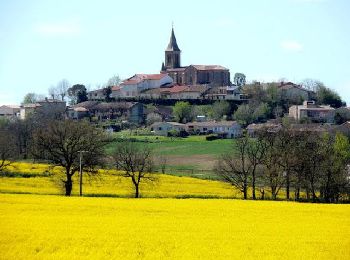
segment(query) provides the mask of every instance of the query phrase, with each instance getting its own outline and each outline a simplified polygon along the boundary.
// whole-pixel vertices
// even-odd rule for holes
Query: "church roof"
[[[192,66],[198,70],[228,70],[228,69],[220,65],[190,65]]]
[[[177,44],[176,39],[174,32],[174,30],[172,27],[171,38],[170,36],[170,41],[166,49],[166,51],[180,51],[180,50]]]

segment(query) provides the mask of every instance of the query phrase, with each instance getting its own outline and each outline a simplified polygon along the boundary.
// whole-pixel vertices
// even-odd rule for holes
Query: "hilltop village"
[[[337,93],[326,87],[320,82],[316,81],[306,84],[298,84],[286,81],[263,83],[253,81],[247,84],[246,77],[243,73],[235,73],[231,83],[231,74],[229,69],[221,65],[192,65],[182,66],[181,61],[181,52],[175,36],[174,28],[172,28],[169,42],[165,50],[160,72],[156,74],[136,74],[122,81],[118,78],[100,89],[87,91],[85,86],[81,84],[70,86],[68,82],[64,81],[55,89],[51,89],[49,98],[38,98],[34,95],[21,105],[9,106],[0,106],[0,118],[18,118],[23,120],[34,114],[39,114],[49,116],[53,114],[75,120],[87,120],[100,125],[108,131],[119,131],[123,129],[144,127],[156,135],[160,135],[215,134],[222,138],[233,138],[241,136],[244,128],[251,134],[259,128],[277,128],[282,127],[283,122],[288,122],[300,130],[304,129],[327,132],[339,128],[345,133],[349,132],[350,109],[346,107]],[[69,106],[65,105],[69,97]]]

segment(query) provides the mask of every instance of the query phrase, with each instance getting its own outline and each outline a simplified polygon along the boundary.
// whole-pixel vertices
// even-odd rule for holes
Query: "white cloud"
[[[288,50],[289,51],[293,51],[297,52],[302,51],[303,47],[302,44],[294,40],[286,40],[282,41],[280,45],[282,49]]]
[[[34,30],[41,35],[48,36],[58,36],[75,35],[79,34],[81,32],[81,28],[79,24],[76,22],[63,22],[59,23],[48,23],[38,24],[35,28]]]

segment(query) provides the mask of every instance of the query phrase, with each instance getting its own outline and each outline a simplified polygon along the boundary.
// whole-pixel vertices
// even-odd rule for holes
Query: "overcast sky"
[[[169,1],[133,1],[104,1],[73,0],[67,1],[33,0],[0,0],[0,104],[19,104],[26,93],[31,92],[47,95],[47,89],[65,77],[72,84],[82,83],[93,89],[99,84],[106,83],[109,78],[116,74],[123,78],[129,77],[136,73],[158,73],[164,58],[164,50],[168,43],[173,22],[178,44],[182,52],[182,65],[197,64],[217,64],[229,68],[232,76],[237,72],[245,73],[248,81],[254,80],[267,81],[284,78],[297,83],[306,78],[318,79],[337,91],[350,106],[350,0],[296,0],[236,1],[230,0],[204,1],[175,0]]]

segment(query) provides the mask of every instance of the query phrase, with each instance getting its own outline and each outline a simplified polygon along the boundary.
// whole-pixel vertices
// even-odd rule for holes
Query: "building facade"
[[[181,51],[177,43],[173,28],[172,28],[170,40],[168,45],[165,51],[165,62],[162,63],[161,73],[167,73],[173,80],[175,84],[183,85],[194,85],[207,84],[211,86],[226,86],[231,85],[230,78],[230,73],[228,69],[222,66],[218,65],[197,65],[181,66]]]
[[[335,109],[331,107],[328,105],[316,105],[314,101],[305,101],[304,100],[303,105],[294,105],[289,108],[289,116],[299,121],[303,119],[309,120],[313,122],[322,123],[334,123]]]

